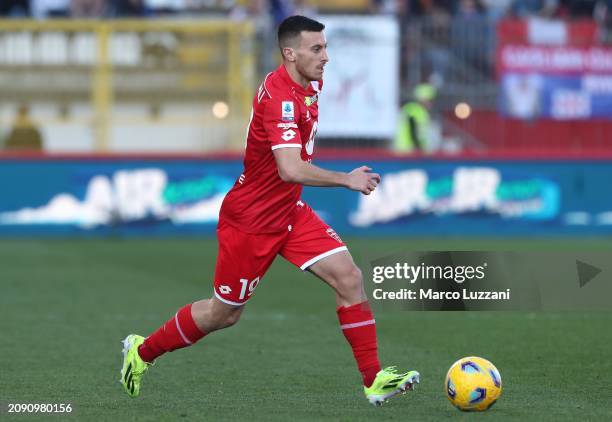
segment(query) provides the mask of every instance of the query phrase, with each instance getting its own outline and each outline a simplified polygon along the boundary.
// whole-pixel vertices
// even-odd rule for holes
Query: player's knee
[[[237,310],[227,314],[223,322],[224,326],[223,328],[227,328],[232,326],[236,324],[240,319],[241,313],[241,311]]]
[[[228,328],[234,325],[239,321],[240,317],[240,310],[232,311],[220,313],[216,314],[218,315],[213,315],[210,321],[211,326],[213,326],[214,330],[218,330]]]
[[[233,326],[239,321],[242,310],[239,306],[234,308],[211,308],[204,316],[205,327],[206,331],[214,331],[219,330]]]
[[[362,291],[363,279],[362,272],[357,266],[353,265],[344,270],[339,276],[337,285],[341,293],[346,293],[351,294],[358,293]]]

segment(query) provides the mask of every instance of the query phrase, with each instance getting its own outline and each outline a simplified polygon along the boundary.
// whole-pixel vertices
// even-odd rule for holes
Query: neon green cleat
[[[123,345],[123,349],[122,352],[124,356],[120,382],[127,394],[131,397],[135,397],[139,396],[141,379],[144,374],[152,364],[144,361],[138,354],[138,347],[144,342],[145,338],[135,334],[130,334],[122,341]]]
[[[374,381],[370,387],[364,387],[364,392],[370,403],[377,406],[381,406],[386,400],[401,393],[402,394],[409,390],[413,390],[420,381],[420,374],[416,371],[411,371],[404,373],[397,373],[394,367],[388,367],[378,372]]]

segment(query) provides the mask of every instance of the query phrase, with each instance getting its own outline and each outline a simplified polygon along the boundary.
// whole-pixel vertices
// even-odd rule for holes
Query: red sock
[[[376,325],[369,303],[365,302],[350,306],[337,308],[337,312],[342,331],[344,335],[351,347],[365,386],[368,387],[372,385],[377,373],[381,369],[378,357],[377,348]]]
[[[188,304],[179,310],[176,314],[157,330],[145,339],[144,343],[139,347],[138,351],[141,358],[147,362],[152,362],[158,357],[167,352],[169,352],[192,345],[206,335],[196,325],[191,314],[191,310],[192,304]]]

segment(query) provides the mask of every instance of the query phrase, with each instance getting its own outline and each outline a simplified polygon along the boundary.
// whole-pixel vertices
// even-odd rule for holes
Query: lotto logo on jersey
[[[292,101],[283,101],[282,104],[282,113],[281,117],[283,121],[292,121],[295,119],[294,114],[294,105]]]
[[[284,131],[281,137],[284,141],[289,141],[295,138],[296,134],[296,133],[294,130],[290,129],[285,131]]]

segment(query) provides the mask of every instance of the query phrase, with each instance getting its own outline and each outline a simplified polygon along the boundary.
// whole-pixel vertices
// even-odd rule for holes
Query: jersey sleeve
[[[299,109],[296,103],[293,99],[282,99],[282,96],[280,100],[270,99],[266,104],[264,109],[263,124],[272,150],[283,148],[302,148],[302,142],[299,129],[297,123],[299,120]]]

